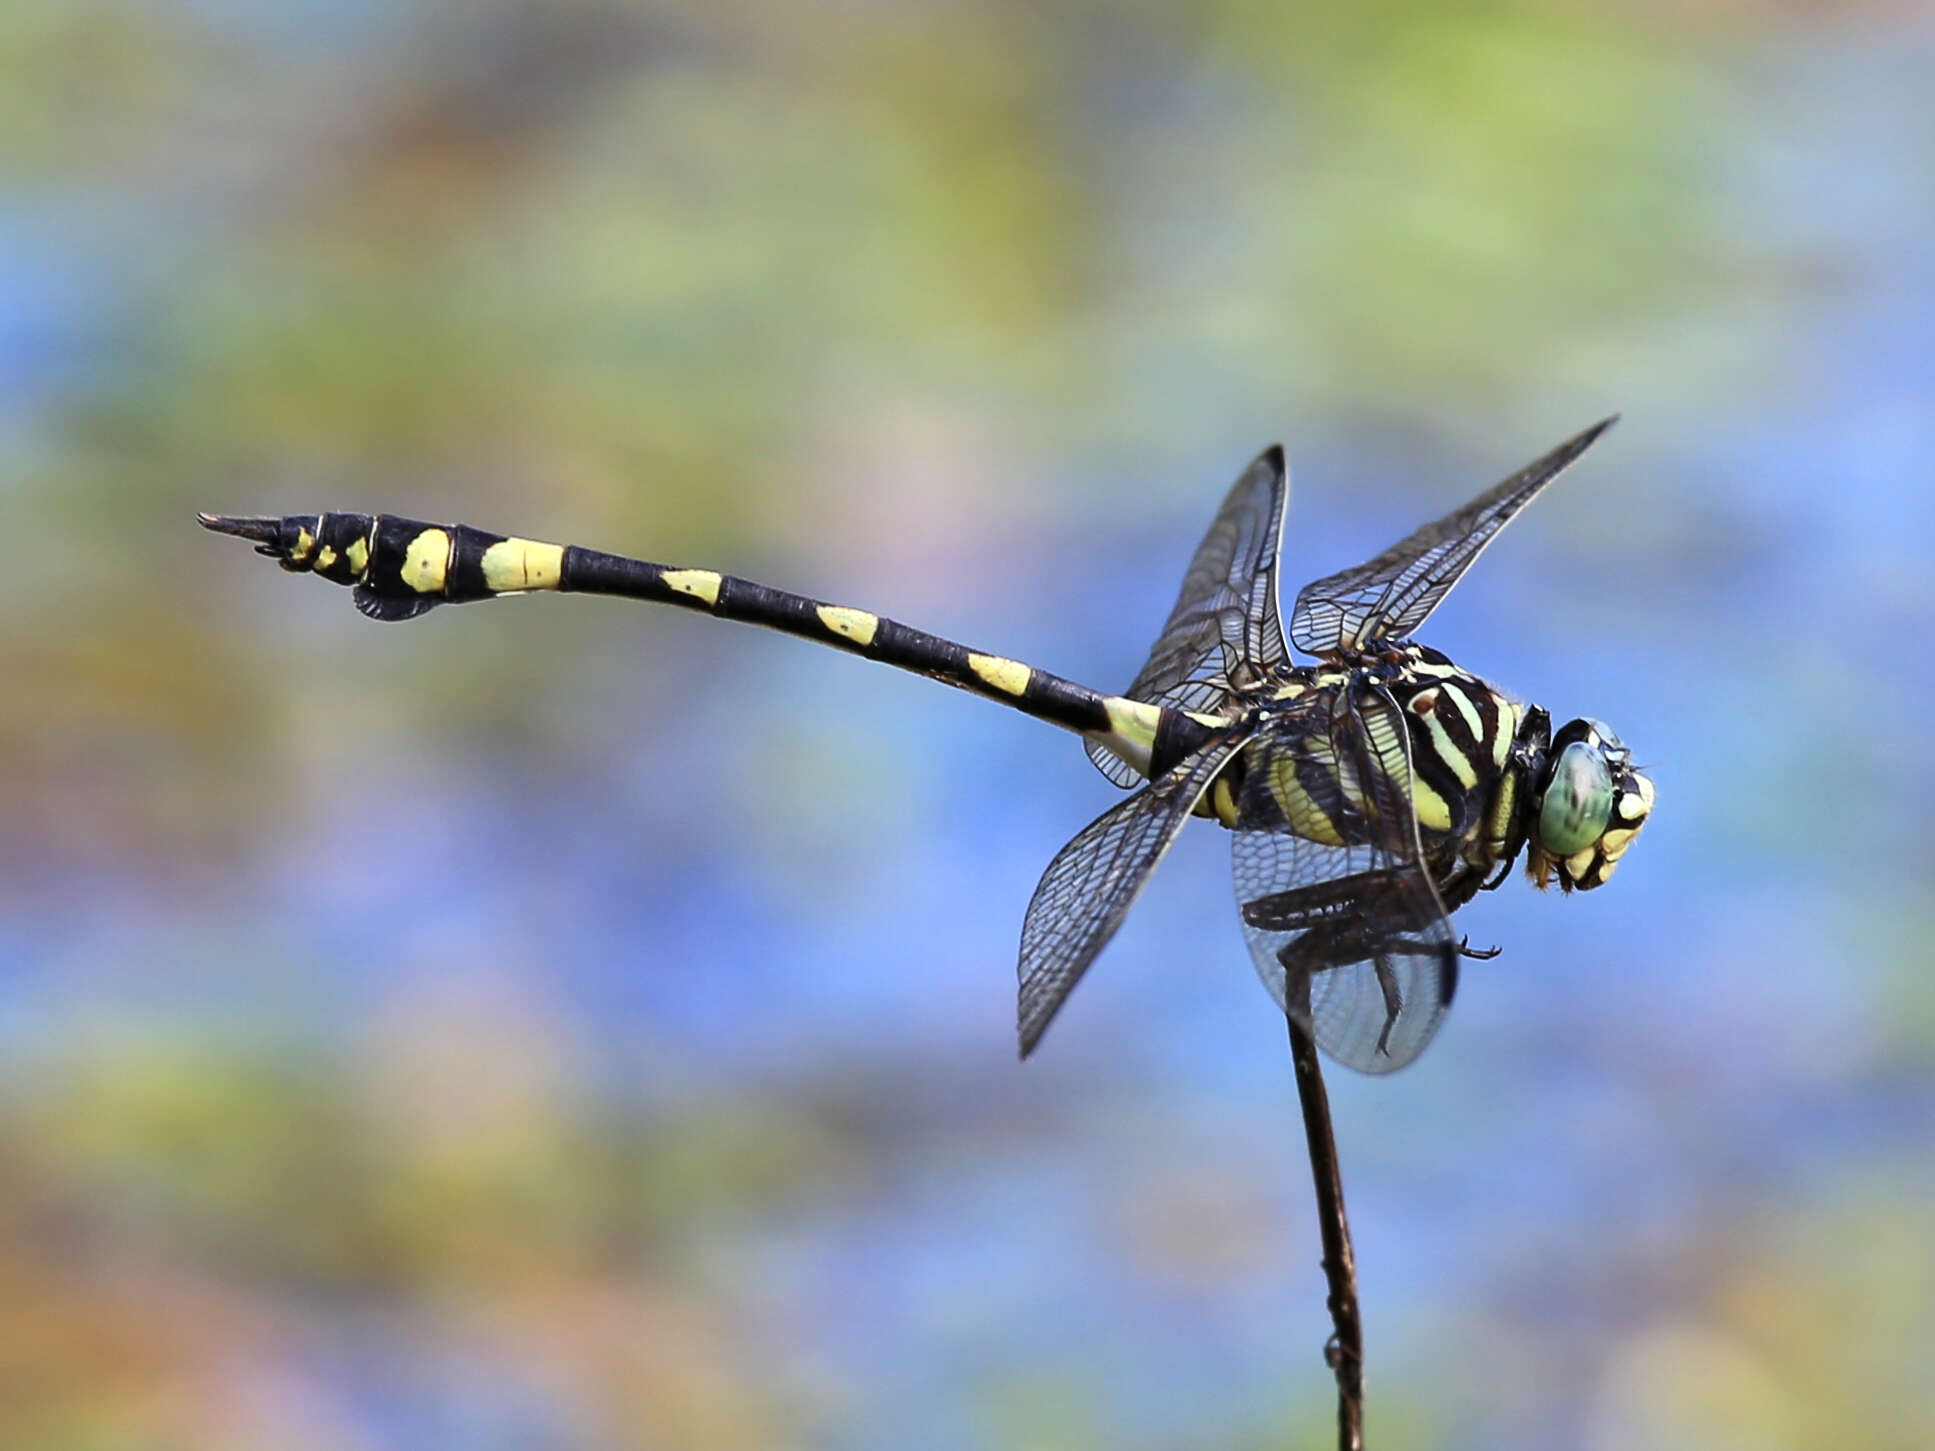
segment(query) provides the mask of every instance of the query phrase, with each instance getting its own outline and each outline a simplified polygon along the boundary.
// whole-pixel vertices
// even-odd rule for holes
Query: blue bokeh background
[[[718,568],[871,609],[1108,689],[1131,678],[1227,481],[1275,438],[1293,460],[1288,585],[1366,556],[1614,408],[1626,421],[1484,558],[1427,636],[1461,663],[1554,710],[1612,721],[1658,780],[1659,812],[1607,891],[1562,901],[1513,882],[1459,918],[1500,959],[1472,967],[1440,1040],[1401,1076],[1330,1079],[1363,1278],[1374,1445],[1423,1448],[1926,1446],[1935,1441],[1935,1032],[1930,633],[1935,27],[1919,7],[1478,5],[714,4],[19,1],[0,22],[0,666],[0,1443],[31,1447],[1255,1447],[1325,1443],[1322,1282],[1281,1022],[1247,967],[1218,831],[1193,827],[1032,1062],[1014,1062],[1012,956],[1027,895],[1056,847],[1115,797],[1069,739],[988,704],[791,640],[602,600],[513,601],[387,629],[192,527],[192,510],[388,509]]]

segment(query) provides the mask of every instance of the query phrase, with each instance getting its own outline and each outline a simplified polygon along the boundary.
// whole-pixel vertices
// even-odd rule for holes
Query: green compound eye
[[[1575,741],[1563,748],[1556,763],[1539,812],[1539,842],[1549,854],[1565,858],[1594,845],[1607,830],[1614,794],[1609,766],[1600,748],[1585,741]]]

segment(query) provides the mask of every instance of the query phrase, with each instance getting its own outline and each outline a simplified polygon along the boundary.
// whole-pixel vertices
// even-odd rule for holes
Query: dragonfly
[[[1289,482],[1282,447],[1265,449],[1234,482],[1191,561],[1175,605],[1133,683],[1120,695],[1099,692],[1014,659],[969,648],[878,615],[715,572],[383,514],[197,515],[204,528],[251,542],[286,569],[351,587],[355,607],[375,621],[409,621],[440,605],[544,591],[579,592],[670,604],[803,637],[962,688],[1080,735],[1101,773],[1131,794],[1086,826],[1050,862],[1025,912],[1018,963],[1020,1052],[1027,1058],[1192,816],[1229,830],[1240,919],[1255,967],[1275,1002],[1337,1062],[1370,1074],[1401,1069],[1429,1045],[1453,999],[1463,959],[1488,957],[1452,930],[1451,913],[1508,878],[1521,852],[1535,886],[1587,891],[1605,884],[1651,813],[1656,793],[1620,738],[1600,720],[1579,717],[1554,730],[1547,710],[1509,695],[1412,638],[1492,540],[1617,420],[1591,426],[1482,494],[1364,563],[1306,584],[1295,599],[1286,640],[1278,608],[1278,565]]]

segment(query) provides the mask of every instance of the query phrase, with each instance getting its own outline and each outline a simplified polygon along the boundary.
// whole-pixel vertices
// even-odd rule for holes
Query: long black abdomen
[[[1008,657],[984,653],[869,612],[825,602],[711,570],[671,567],[597,551],[384,515],[329,513],[278,518],[199,517],[206,527],[250,540],[289,570],[313,572],[352,589],[356,607],[371,618],[392,621],[412,618],[436,606],[544,590],[601,594],[676,605],[806,638],[957,686],[1089,737],[1146,774],[1164,772],[1204,744],[1215,725],[1183,713],[1100,693]]]

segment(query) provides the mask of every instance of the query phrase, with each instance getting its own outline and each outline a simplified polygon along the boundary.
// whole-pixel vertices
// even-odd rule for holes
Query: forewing
[[[1019,960],[1019,1031],[1022,1057],[1031,1053],[1066,997],[1114,933],[1215,775],[1241,743],[1235,736],[1213,741],[1162,777],[1100,816],[1061,849],[1039,882],[1025,916]]]
[[[1408,638],[1421,626],[1493,538],[1617,420],[1617,414],[1589,428],[1456,511],[1422,528],[1369,562],[1307,584],[1298,595],[1291,622],[1291,637],[1299,649],[1318,657],[1358,649],[1371,640]]]
[[[1141,671],[1124,694],[1140,702],[1214,713],[1233,687],[1232,672],[1260,674],[1287,660],[1277,601],[1277,563],[1287,485],[1282,448],[1274,446],[1259,455],[1230,490],[1192,560],[1176,602]],[[1107,750],[1090,744],[1089,757],[1116,785],[1129,786],[1140,780],[1132,768]]]
[[[1455,991],[1460,948],[1425,867],[1410,795],[1409,743],[1395,704],[1369,688],[1352,697],[1347,691],[1313,698],[1305,712],[1277,716],[1248,745],[1232,854],[1236,891],[1255,965],[1278,1004],[1309,1027],[1319,1045],[1340,1063],[1366,1073],[1391,1073],[1414,1059],[1430,1041]]]

